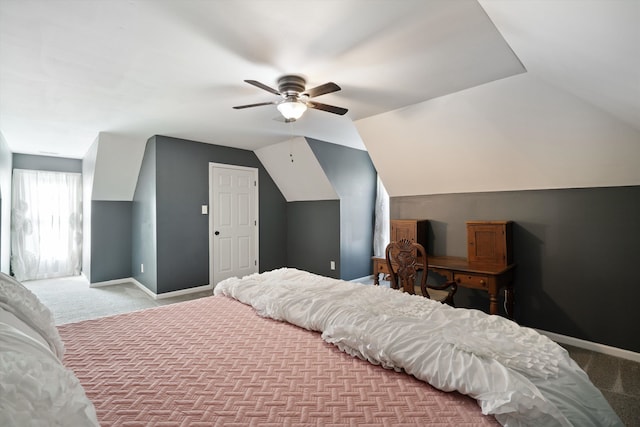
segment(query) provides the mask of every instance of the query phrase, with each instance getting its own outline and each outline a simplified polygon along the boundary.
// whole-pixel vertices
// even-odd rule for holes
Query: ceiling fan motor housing
[[[278,79],[278,87],[279,91],[283,96],[288,97],[293,95],[297,96],[305,90],[305,86],[306,82],[304,78],[296,75],[284,75]]]

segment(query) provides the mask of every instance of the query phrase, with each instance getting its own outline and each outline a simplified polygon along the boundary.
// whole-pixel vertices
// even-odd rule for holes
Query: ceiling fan
[[[262,83],[255,80],[244,80],[245,82],[255,86],[283,98],[279,101],[265,102],[232,107],[235,109],[240,109],[268,105],[277,105],[277,108],[284,117],[287,122],[295,121],[300,118],[307,108],[321,110],[340,115],[346,114],[348,110],[344,108],[311,101],[311,98],[341,90],[337,84],[331,82],[306,90],[305,88],[306,80],[298,75],[284,75],[278,79],[278,90],[272,88]]]

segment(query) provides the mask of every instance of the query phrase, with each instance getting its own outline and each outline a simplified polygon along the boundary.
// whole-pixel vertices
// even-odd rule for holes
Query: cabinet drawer
[[[480,275],[473,275],[460,273],[456,273],[454,279],[460,286],[469,287],[467,288],[485,289],[485,291],[488,287],[488,277]]]
[[[390,273],[387,266],[386,262],[378,262],[380,263],[376,263],[376,272],[379,273],[383,273],[388,274]]]

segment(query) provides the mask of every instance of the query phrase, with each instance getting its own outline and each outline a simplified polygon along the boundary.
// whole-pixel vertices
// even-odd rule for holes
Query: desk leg
[[[510,286],[505,288],[505,306],[506,314],[508,319],[513,320],[514,301],[513,294],[513,288]],[[489,313],[492,315],[499,314],[498,295],[497,293],[490,293],[490,306]]]
[[[491,315],[495,315],[499,314],[498,294],[496,293],[491,292],[489,296],[490,296],[490,303],[489,312]]]

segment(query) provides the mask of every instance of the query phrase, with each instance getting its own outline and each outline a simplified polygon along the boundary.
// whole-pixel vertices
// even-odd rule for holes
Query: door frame
[[[254,219],[255,223],[254,234],[254,243],[256,263],[256,271],[259,271],[259,181],[259,170],[258,168],[235,165],[211,162],[209,162],[209,174],[208,178],[209,196],[208,194],[209,202],[208,212],[209,214],[209,225],[208,229],[209,241],[209,252],[208,256],[209,266],[209,282],[215,289],[214,265],[213,261],[214,249],[214,240],[213,238],[215,213],[213,195],[214,192],[213,181],[214,168],[220,168],[247,171],[253,172],[253,177],[255,185],[254,201]]]

